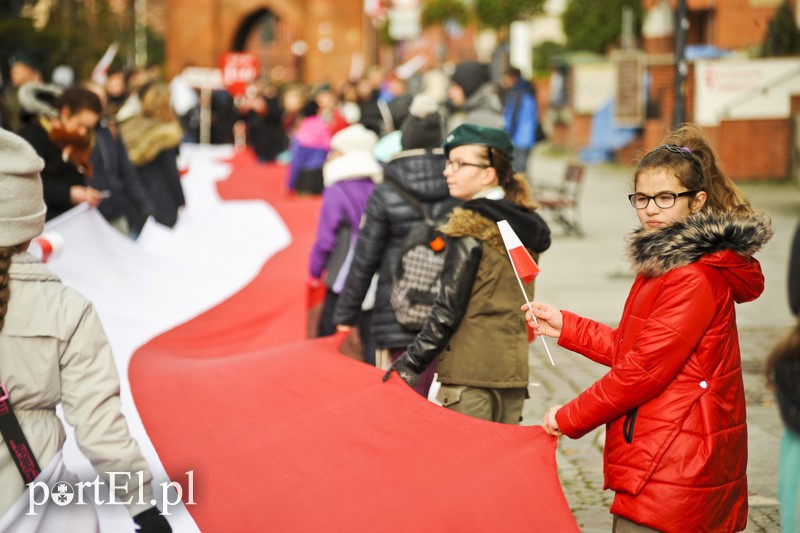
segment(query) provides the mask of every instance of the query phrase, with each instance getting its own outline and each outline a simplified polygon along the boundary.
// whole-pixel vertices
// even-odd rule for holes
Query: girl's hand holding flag
[[[541,272],[532,257],[519,238],[506,220],[501,220],[496,222],[516,276],[521,290],[526,303],[522,308],[524,310],[532,307],[524,288],[523,283],[528,284]],[[551,364],[555,367],[555,363],[548,347],[542,336],[542,342],[544,346]],[[529,315],[535,325],[536,323],[536,315]],[[535,334],[542,334],[536,330],[540,329],[537,324],[537,329],[532,329]]]
[[[536,335],[543,335],[555,338],[560,337],[563,324],[563,317],[560,311],[547,304],[533,301],[529,304],[527,303],[521,306],[521,311],[526,311],[525,317],[528,324]]]

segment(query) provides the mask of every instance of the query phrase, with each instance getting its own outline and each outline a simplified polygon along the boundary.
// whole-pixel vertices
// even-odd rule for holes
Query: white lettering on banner
[[[116,496],[117,491],[125,489],[132,477],[129,472],[108,472],[109,500],[105,501],[102,496],[101,491],[104,482],[99,476],[92,481],[75,483],[74,488],[70,483],[63,481],[56,481],[51,488],[45,482],[35,481],[28,484],[29,504],[26,516],[38,516],[36,508],[46,504],[50,501],[58,506],[75,505],[85,505],[89,504],[84,498],[84,490],[94,489],[90,491],[94,496],[91,503],[95,505],[116,505],[133,503],[133,497],[123,500],[118,500]],[[181,503],[185,505],[195,505],[193,488],[194,482],[194,470],[185,471],[187,478],[187,499],[183,500],[184,490],[180,483],[173,481],[161,483],[162,490],[161,503],[161,515],[170,516],[169,509]],[[139,496],[139,500],[134,503],[138,505],[155,505],[159,503],[154,499],[149,502],[143,501],[144,478],[142,470],[135,473]],[[170,498],[170,488],[174,491],[176,497]]]
[[[259,63],[256,55],[249,53],[226,53],[222,59],[222,77],[224,85],[230,90],[231,87],[246,85],[255,80],[258,74]]]

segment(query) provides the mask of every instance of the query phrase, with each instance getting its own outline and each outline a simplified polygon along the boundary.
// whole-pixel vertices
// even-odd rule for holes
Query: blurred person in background
[[[327,290],[319,325],[318,336],[331,335],[336,332],[336,325],[333,319],[334,310],[350,269],[366,203],[376,184],[382,181],[383,173],[381,167],[371,153],[377,141],[377,135],[359,123],[343,129],[332,137],[330,151],[323,167],[324,187],[316,237],[312,250],[309,267],[311,283],[319,285],[324,271]],[[362,310],[357,322],[365,362],[374,365],[374,344],[371,333],[372,305]]]
[[[6,84],[0,97],[0,115],[2,119],[2,127],[17,133],[30,116],[21,107],[18,94],[19,88],[26,83],[43,83],[42,63],[34,54],[22,51],[18,51],[9,59],[10,73],[9,83]]]
[[[187,64],[182,71],[171,80],[168,87],[170,91],[172,107],[179,119],[184,133],[184,142],[195,143],[199,142],[199,123],[200,103],[198,91],[190,85],[183,74],[186,68],[190,68],[192,64]]]
[[[509,134],[514,144],[514,153],[513,170],[526,175],[529,156],[536,142],[536,132],[539,121],[538,103],[531,83],[523,78],[520,69],[511,66],[504,74],[502,78],[502,85],[506,91],[503,112],[505,129]]]
[[[246,129],[246,142],[253,150],[260,162],[274,162],[278,155],[288,147],[288,139],[284,133],[282,124],[283,112],[276,88],[267,82],[262,82],[249,85],[244,95],[234,100],[239,118],[245,121]]]
[[[111,225],[125,235],[133,238],[137,237],[147,217],[155,215],[155,207],[129,158],[116,125],[109,126],[107,119],[102,116],[95,128],[95,143],[90,159],[93,170],[92,185],[100,191],[106,191],[107,196],[99,205],[98,210]],[[97,95],[105,111],[106,95],[102,86],[93,82],[86,82],[83,86]]]
[[[179,122],[171,107],[168,86],[161,82],[154,82],[143,87],[139,96],[141,108],[137,114],[121,122],[119,128],[124,145],[154,207],[154,217],[157,222],[171,228],[177,223],[179,210],[186,202],[181,183],[177,162],[183,132]]]
[[[53,85],[29,83],[23,86],[20,92],[20,103],[33,117],[18,133],[30,143],[46,163],[41,175],[44,187],[44,198],[47,205],[47,220],[51,219],[86,201],[92,208],[98,206],[102,199],[100,192],[91,185],[92,169],[90,159],[95,140],[94,129],[102,114],[102,104],[97,95],[82,87],[72,87],[65,90]]]
[[[293,134],[304,116],[303,112],[308,102],[308,96],[306,88],[300,84],[290,84],[283,89],[281,96],[281,105],[283,109],[282,127],[285,135],[290,139]]]
[[[424,217],[407,196],[421,204],[433,220],[443,220],[460,201],[450,196],[443,174],[446,159],[441,148],[443,131],[437,103],[425,95],[418,95],[412,103],[409,115],[401,126],[401,150],[384,165],[384,181],[376,186],[367,203],[364,222],[360,231],[351,267],[334,314],[334,322],[343,330],[357,324],[363,302],[370,289],[374,275],[378,275],[372,323],[372,333],[376,346],[376,366],[385,369],[404,352],[417,333],[401,325],[390,302],[393,282],[396,278],[405,240],[412,227]],[[435,365],[431,365],[414,389],[426,398],[435,370]]]
[[[450,111],[450,115],[447,120],[447,131],[452,131],[461,124],[468,123],[486,127],[504,129],[504,120],[502,114],[502,105],[494,85],[491,80],[489,65],[476,61],[464,61],[457,64],[451,78],[448,92]]]
[[[782,533],[795,533],[800,531],[800,223],[798,223],[794,235],[790,253],[788,287],[790,310],[797,319],[795,326],[776,344],[767,360],[765,373],[769,387],[774,390],[785,429],[782,437],[779,461],[778,492],[782,529]]]

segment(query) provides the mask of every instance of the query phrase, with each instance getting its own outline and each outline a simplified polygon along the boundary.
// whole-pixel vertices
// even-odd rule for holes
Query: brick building
[[[217,67],[222,54],[231,51],[244,51],[254,53],[259,57],[263,75],[278,83],[297,81],[312,83],[327,81],[336,83],[348,78],[352,68],[360,71],[375,64],[390,68],[418,53],[424,53],[433,65],[442,59],[457,60],[475,58],[474,33],[468,29],[454,36],[437,27],[424,30],[419,38],[393,47],[381,41],[380,29],[364,11],[365,0],[294,0],[290,3],[270,0],[162,0],[166,3],[164,27],[167,48],[166,75],[171,77],[181,71],[184,66]],[[392,1],[375,0],[385,14]]]
[[[267,75],[279,81],[335,79],[347,74],[350,68],[353,56],[361,56],[368,62],[374,62],[375,32],[365,27],[368,23],[363,14],[363,0],[301,0],[290,2],[251,0],[167,0],[166,19],[167,75],[171,77],[188,64],[204,67],[218,67],[221,55],[230,51],[250,51],[258,54]]]
[[[695,101],[699,85],[709,81],[705,79],[696,79],[698,69],[707,74],[710,67],[701,61],[689,60],[683,89],[685,121],[700,122],[722,160],[726,170],[733,179],[784,179],[797,175],[796,149],[798,134],[794,129],[794,117],[800,109],[800,99],[793,98],[791,94],[781,94],[784,106],[792,110],[781,117],[769,116],[725,117],[711,125],[698,120],[702,114]],[[676,95],[675,42],[675,16],[678,0],[642,0],[648,12],[641,47],[649,79],[647,113],[639,136],[632,142],[614,153],[618,162],[628,164],[649,147],[655,146],[671,127],[675,116]],[[716,49],[739,52],[758,50],[763,42],[770,22],[783,0],[687,0],[687,17],[689,22],[687,45],[709,45]],[[555,141],[577,148],[589,144],[592,115],[576,114],[568,127],[557,127],[554,132]],[[769,79],[748,80],[765,91],[769,90]],[[795,85],[800,84],[800,58],[796,58],[797,64]],[[742,57],[740,65],[746,65],[748,61]]]

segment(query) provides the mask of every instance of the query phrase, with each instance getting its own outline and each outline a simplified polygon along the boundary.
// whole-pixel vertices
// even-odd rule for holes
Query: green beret
[[[509,161],[513,160],[513,153],[514,149],[512,141],[507,132],[501,129],[481,126],[474,124],[462,124],[450,132],[446,137],[442,146],[447,157],[451,149],[463,145],[481,145],[491,147],[499,150],[507,156]]]

